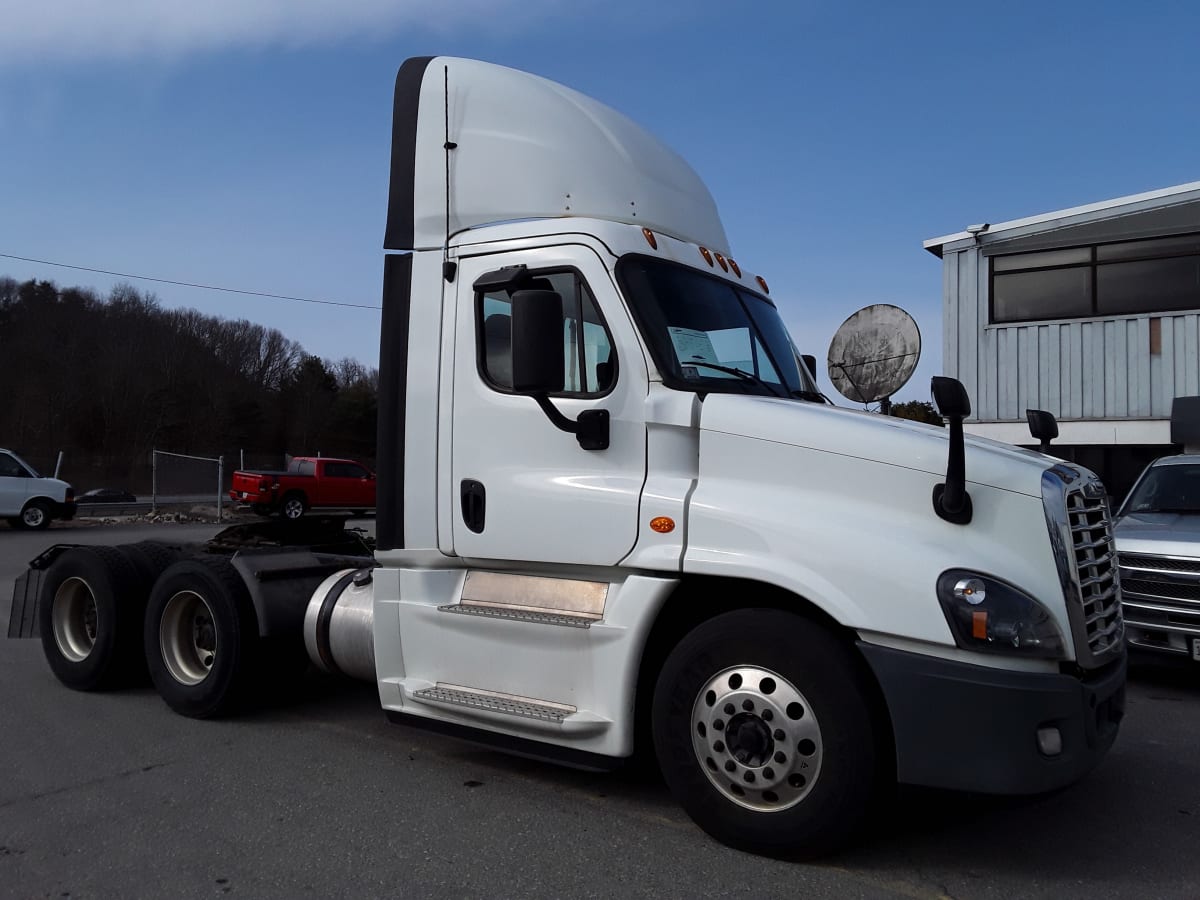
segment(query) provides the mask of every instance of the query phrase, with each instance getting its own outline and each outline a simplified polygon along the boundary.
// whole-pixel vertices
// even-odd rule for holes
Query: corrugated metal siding
[[[1024,421],[1026,408],[1048,409],[1061,419],[1168,418],[1173,397],[1200,394],[1200,318],[1197,314],[1161,315],[1161,353],[1150,353],[1150,317],[1046,323],[989,327],[987,260],[977,249],[946,254],[943,263],[943,369],[966,386],[977,420]]]

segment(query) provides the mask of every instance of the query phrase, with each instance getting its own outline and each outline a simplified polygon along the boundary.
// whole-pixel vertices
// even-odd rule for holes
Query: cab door
[[[15,516],[19,514],[30,494],[31,478],[23,466],[8,453],[0,452],[0,516]]]
[[[449,484],[442,482],[443,500],[452,552],[463,557],[555,564],[615,565],[636,543],[640,494],[646,475],[646,436],[644,408],[648,380],[645,359],[607,268],[591,248],[573,245],[464,259],[459,268],[454,340],[452,446]],[[512,392],[511,331],[511,294],[518,289],[554,290],[563,298],[564,391],[550,399],[562,414],[573,420],[585,409],[607,409],[610,417],[610,445],[604,450],[584,450],[573,435],[557,429],[533,399]],[[476,290],[479,277],[509,266],[526,266],[522,283],[508,289]]]

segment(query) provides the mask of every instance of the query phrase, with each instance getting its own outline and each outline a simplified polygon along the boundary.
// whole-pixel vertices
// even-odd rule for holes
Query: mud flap
[[[8,638],[35,638],[39,636],[37,610],[37,599],[39,595],[45,570],[32,568],[27,570],[15,581],[7,633]]]

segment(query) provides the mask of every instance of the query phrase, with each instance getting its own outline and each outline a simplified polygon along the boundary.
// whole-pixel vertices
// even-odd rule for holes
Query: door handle
[[[461,510],[464,522],[469,530],[475,533],[482,533],[485,527],[486,505],[486,491],[484,486],[481,482],[471,479],[465,479],[461,482],[460,491]]]

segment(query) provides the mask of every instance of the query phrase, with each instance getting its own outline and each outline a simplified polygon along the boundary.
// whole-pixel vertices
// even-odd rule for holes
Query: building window
[[[1170,237],[991,257],[991,322],[997,323],[1119,315],[1135,315],[1200,308],[1200,235],[1183,235]]]

